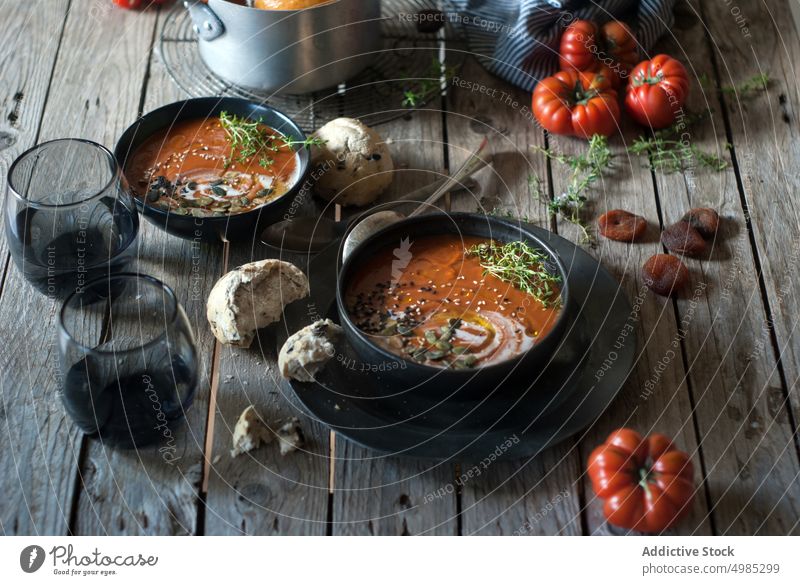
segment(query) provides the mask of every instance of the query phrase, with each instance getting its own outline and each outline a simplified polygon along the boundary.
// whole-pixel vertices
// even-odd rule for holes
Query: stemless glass
[[[135,254],[134,242],[138,233],[139,221],[133,198],[113,154],[102,145],[82,139],[60,139],[34,146],[15,160],[8,172],[8,191],[5,214],[6,238],[15,263],[26,279],[39,291],[55,298],[64,298],[95,278],[125,270]]]
[[[159,280],[145,275],[124,273],[91,281],[67,298],[61,309],[59,334],[63,387],[62,399],[66,410],[83,432],[112,446],[131,448],[159,443],[165,456],[176,449],[173,432],[193,400],[198,380],[198,357],[193,333],[185,313],[171,289]]]

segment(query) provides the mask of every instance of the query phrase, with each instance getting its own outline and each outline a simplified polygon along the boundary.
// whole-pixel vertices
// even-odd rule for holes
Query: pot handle
[[[225,26],[217,15],[207,4],[204,0],[184,0],[183,5],[189,12],[193,22],[193,29],[200,39],[206,41],[212,41],[222,36],[225,32]]]

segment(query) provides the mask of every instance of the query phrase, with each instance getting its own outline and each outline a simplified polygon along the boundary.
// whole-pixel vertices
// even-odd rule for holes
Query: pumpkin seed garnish
[[[212,186],[211,191],[216,195],[222,197],[226,196],[227,194],[226,190],[221,187],[217,186]]]
[[[426,340],[427,341],[432,344],[436,343],[439,339],[435,332],[432,330],[429,330],[425,331],[424,336]]]
[[[397,334],[398,327],[396,323],[390,322],[384,327],[380,334],[383,336],[391,336]]]

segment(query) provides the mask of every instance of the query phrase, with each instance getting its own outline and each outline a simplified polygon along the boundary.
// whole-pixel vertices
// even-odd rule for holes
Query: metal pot
[[[184,5],[189,11],[197,34],[201,58],[214,73],[226,80],[242,87],[278,93],[304,93],[335,86],[355,75],[371,63],[381,46],[380,23],[380,0],[337,0],[305,10],[262,10],[222,0],[185,0]]]

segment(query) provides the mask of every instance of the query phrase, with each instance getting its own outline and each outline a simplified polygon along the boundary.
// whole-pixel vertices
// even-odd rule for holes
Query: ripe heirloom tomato
[[[591,453],[588,460],[588,473],[597,496],[605,500],[604,513],[610,523],[623,528],[646,532],[660,532],[669,527],[689,511],[694,493],[693,468],[689,455],[676,449],[669,438],[661,434],[653,434],[644,439],[637,431],[622,428],[612,432],[606,441]]]
[[[673,123],[682,109],[689,92],[689,78],[686,70],[680,62],[661,53],[650,60],[639,63],[631,73],[625,97],[626,109],[639,124],[657,129],[665,128]]]
[[[589,72],[581,72],[574,70],[562,71],[540,81],[534,89],[532,101],[532,107],[535,117],[545,129],[554,134],[571,135],[588,138],[595,134],[608,136],[616,131],[619,109],[617,94],[606,77]]]
[[[625,23],[618,21],[611,21],[602,26],[601,30],[605,43],[606,49],[611,56],[616,60],[620,67],[618,70],[620,74],[625,73],[619,77],[624,78],[634,67],[639,59],[638,44],[636,39],[629,27]]]
[[[577,20],[567,26],[561,38],[559,52],[561,69],[566,70],[576,69],[580,71],[589,71],[603,74],[611,80],[613,87],[617,88],[638,60],[637,42],[633,34],[625,24],[619,21],[611,21],[599,28],[593,21]]]
[[[565,70],[576,69],[580,71],[592,70],[596,62],[595,56],[589,48],[593,42],[597,42],[598,36],[598,29],[594,22],[586,20],[575,20],[567,26],[560,40],[559,59],[561,68]]]
[[[158,5],[167,3],[170,0],[113,0],[114,4],[123,8],[136,10],[149,5]]]

